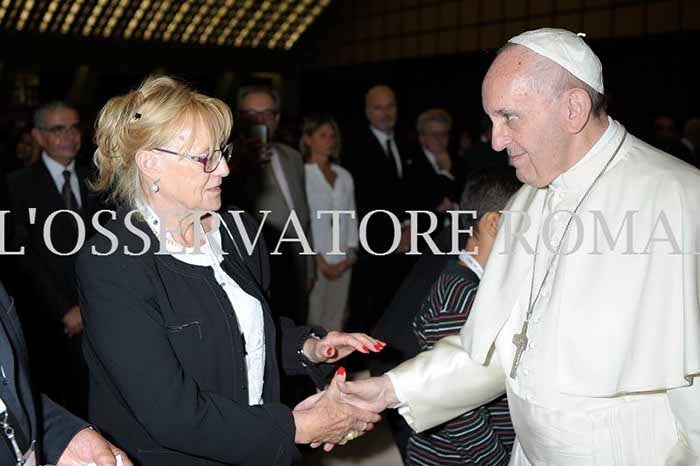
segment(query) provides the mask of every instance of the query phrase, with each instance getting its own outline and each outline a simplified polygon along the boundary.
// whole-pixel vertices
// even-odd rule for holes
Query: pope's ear
[[[141,150],[136,153],[135,158],[136,163],[143,175],[150,179],[160,178],[161,165],[160,160],[152,151],[147,151]]]
[[[578,134],[584,128],[591,116],[592,104],[592,99],[588,92],[583,89],[575,88],[566,92],[563,101],[564,107],[565,129],[571,134]]]

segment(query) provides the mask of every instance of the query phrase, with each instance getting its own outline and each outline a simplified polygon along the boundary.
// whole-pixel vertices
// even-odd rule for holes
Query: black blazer
[[[281,364],[289,374],[311,374],[320,386],[331,365],[303,367],[304,360],[297,351],[311,331],[323,337],[323,329],[292,326],[291,321],[282,318],[277,333],[266,298],[269,282],[268,256],[264,243],[260,242],[249,256],[230,215],[223,215],[242,254],[242,260],[223,225],[220,229],[226,255],[222,267],[246,292],[260,300],[264,308],[266,354],[263,405],[249,407],[244,345],[232,305],[210,268],[189,265],[169,255],[157,255],[158,242],[148,226],[134,217],[134,227],[124,226],[125,209],[119,209],[117,219],[105,225],[120,242],[116,253],[105,256],[92,255],[91,246],[98,252],[107,252],[111,245],[109,238],[98,233],[79,255],[77,266],[78,284],[85,328],[83,349],[90,371],[90,419],[133,458],[136,464],[148,466],[289,465],[301,459],[294,442],[295,426],[291,410],[279,402],[280,395],[277,348],[281,353]],[[258,226],[247,213],[243,218],[249,238],[254,238]],[[142,255],[124,254],[125,245],[134,254],[143,250],[143,237],[154,246]]]
[[[31,285],[31,295],[35,298],[34,302],[50,312],[55,319],[60,321],[67,312],[79,302],[75,282],[75,254],[66,256],[57,255],[49,250],[43,238],[44,225],[48,216],[55,211],[64,209],[63,200],[44,162],[40,159],[29,167],[19,170],[7,176],[11,209],[13,243],[16,248],[25,246],[25,254],[17,257],[18,263]],[[54,248],[60,252],[68,252],[74,249],[78,240],[78,231],[75,225],[75,221],[66,214],[55,216],[51,231]],[[100,208],[100,203],[96,194],[90,191],[85,182],[89,174],[87,170],[76,165],[81,197],[81,208],[79,213],[85,226],[86,238],[90,238],[94,230],[92,226],[92,217]],[[29,213],[30,208],[36,208],[36,215],[32,223]]]
[[[357,213],[359,222],[367,213],[376,210],[386,210],[397,216],[400,221],[407,218],[408,194],[407,176],[410,163],[410,148],[399,138],[393,138],[402,162],[404,178],[396,179],[394,161],[390,160],[380,142],[368,127],[353,134],[347,142],[343,157],[343,164],[350,172],[354,181]],[[386,215],[379,213],[372,217],[367,226],[367,237],[370,247],[377,252],[384,252],[389,248],[393,240],[394,226]]]
[[[374,376],[379,376],[418,354],[420,350],[417,340],[413,332],[413,321],[416,315],[420,312],[422,303],[442,271],[451,262],[459,259],[455,256],[446,254],[442,255],[435,255],[429,250],[423,253],[407,275],[378,322],[373,335],[387,343],[387,348],[372,358],[369,363],[370,373]],[[451,250],[451,233],[449,229],[444,229],[435,240],[440,251],[446,252]],[[463,235],[461,245],[466,241]]]
[[[28,443],[31,439],[36,442],[37,456],[41,464],[48,463],[55,464],[63,453],[67,445],[78,432],[89,425],[68,412],[45,396],[38,396],[33,393],[30,381],[28,356],[14,301],[6,292],[1,282],[0,284],[0,363],[3,367],[5,376],[0,384],[0,396],[16,419],[15,431],[19,429]],[[3,437],[0,441],[0,464],[5,465],[15,464],[15,456]]]
[[[440,204],[442,200],[446,197],[454,201],[459,202],[460,193],[461,188],[457,187],[455,181],[444,174],[436,173],[422,147],[418,146],[415,151],[412,152],[413,156],[410,161],[407,171],[408,182],[410,185],[410,208],[414,210],[432,210]]]

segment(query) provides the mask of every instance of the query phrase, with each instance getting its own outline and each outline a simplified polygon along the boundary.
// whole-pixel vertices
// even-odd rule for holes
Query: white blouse
[[[355,204],[354,185],[352,177],[348,171],[336,164],[331,164],[331,169],[337,176],[333,187],[328,181],[317,164],[305,164],[306,178],[306,192],[309,205],[314,246],[314,250],[317,254],[321,254],[326,262],[333,264],[342,262],[346,258],[346,254],[350,248],[357,248],[359,243],[358,234],[358,222]],[[324,212],[319,219],[318,211],[353,211],[353,218],[348,214],[342,214],[338,215],[339,229],[339,251],[343,254],[330,254],[333,249],[333,215]]]
[[[212,268],[216,280],[226,293],[233,307],[240,331],[244,336],[245,343],[249,405],[258,405],[264,403],[262,398],[264,381],[265,355],[264,322],[262,306],[259,300],[245,292],[221,267],[224,257],[216,251],[222,251],[222,240],[220,231],[216,229],[206,234],[202,235],[205,241],[197,252],[194,247],[190,248],[182,246],[176,243],[169,232],[166,233],[165,248],[173,257],[188,264]],[[145,219],[156,235],[160,239],[160,231],[157,217],[150,207],[143,209]],[[215,247],[210,247],[213,240]],[[223,223],[223,218],[218,220]]]

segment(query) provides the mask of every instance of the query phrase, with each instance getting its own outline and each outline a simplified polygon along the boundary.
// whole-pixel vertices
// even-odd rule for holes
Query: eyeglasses
[[[204,172],[211,173],[217,169],[223,156],[227,162],[231,159],[233,145],[229,143],[213,151],[209,154],[198,156],[188,155],[186,154],[182,157],[201,163],[204,167]],[[160,148],[156,148],[152,149],[172,155],[181,155],[177,152]]]
[[[41,131],[46,132],[53,136],[63,136],[71,134],[79,134],[81,131],[79,124],[74,124],[70,126],[57,125],[46,128],[40,128]]]
[[[242,111],[242,115],[248,119],[254,121],[269,121],[273,119],[277,116],[277,111],[273,109],[268,109],[260,111],[252,110],[246,110]]]

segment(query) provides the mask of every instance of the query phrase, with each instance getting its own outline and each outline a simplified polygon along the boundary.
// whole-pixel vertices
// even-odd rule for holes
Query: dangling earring
[[[150,188],[153,193],[157,193],[159,191],[159,187],[158,182],[159,182],[159,178],[155,178],[152,182]]]

